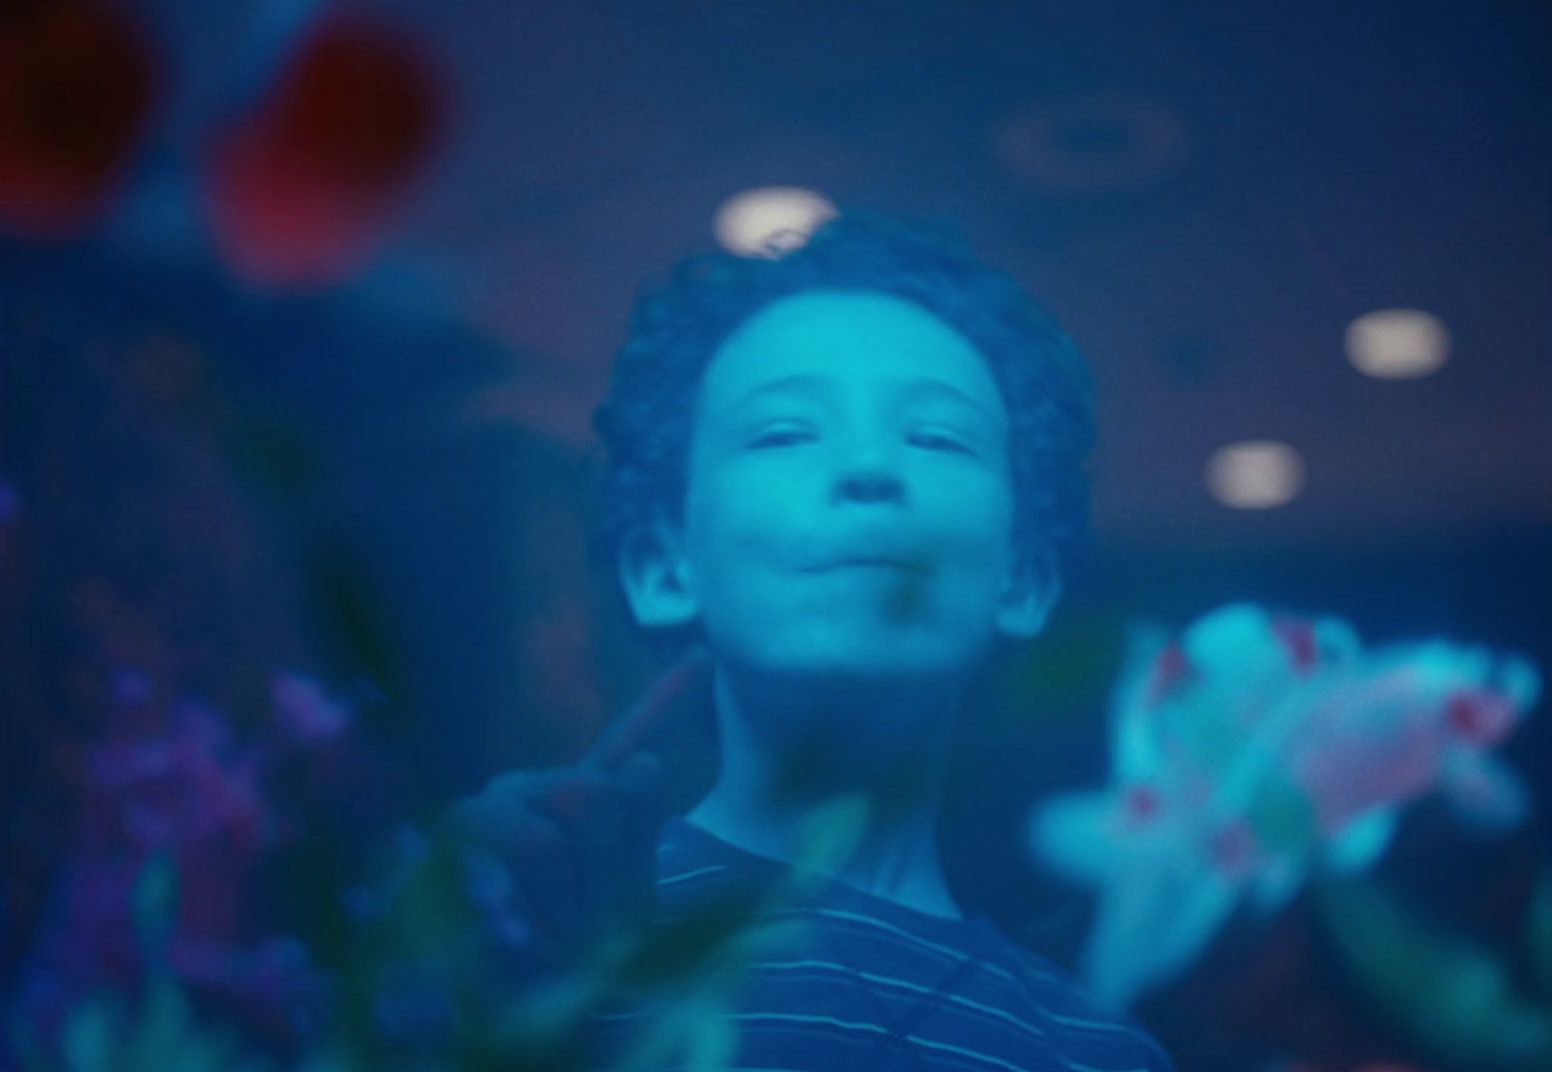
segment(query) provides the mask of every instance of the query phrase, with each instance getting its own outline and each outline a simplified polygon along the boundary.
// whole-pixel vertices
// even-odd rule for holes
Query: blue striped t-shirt
[[[638,999],[615,1004],[594,1019],[594,1069],[701,1069],[806,1072],[1173,1072],[1160,1045],[1133,1021],[1097,1008],[1070,974],[1008,939],[980,913],[956,920],[927,914],[820,876],[794,894],[787,864],[745,851],[676,816],[666,825],[658,847],[656,949],[649,963],[654,979],[681,973],[684,985],[638,992]]]

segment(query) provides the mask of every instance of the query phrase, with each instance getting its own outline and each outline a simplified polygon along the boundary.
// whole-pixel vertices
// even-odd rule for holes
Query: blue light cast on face
[[[879,291],[813,290],[778,300],[752,316],[725,340],[704,373],[698,396],[682,532],[663,532],[659,556],[623,578],[641,624],[670,626],[700,620],[717,661],[774,680],[836,686],[958,686],[979,669],[996,636],[1017,640],[1038,633],[1055,593],[1053,584],[1038,588],[1015,577],[1012,539],[1014,503],[1008,458],[1008,419],[1003,397],[986,362],[967,339],[918,305]]]

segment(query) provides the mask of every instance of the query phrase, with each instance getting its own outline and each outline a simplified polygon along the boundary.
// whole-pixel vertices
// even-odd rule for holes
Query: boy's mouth
[[[863,568],[888,568],[910,573],[927,573],[928,565],[924,560],[880,555],[852,555],[807,568],[805,572],[827,572],[844,569]]]

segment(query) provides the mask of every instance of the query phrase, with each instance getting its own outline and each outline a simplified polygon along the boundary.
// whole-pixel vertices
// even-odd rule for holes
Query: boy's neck
[[[798,864],[806,826],[818,806],[859,791],[869,800],[869,819],[852,853],[820,873],[849,886],[936,917],[964,918],[947,888],[935,835],[941,792],[941,771],[954,705],[943,699],[941,710],[887,711],[901,732],[891,735],[901,753],[891,758],[882,746],[863,750],[876,766],[838,764],[827,771],[822,756],[797,756],[774,747],[769,736],[755,733],[729,682],[724,677],[717,685],[717,719],[720,737],[721,769],[714,788],[685,816],[686,820],[739,849],[791,864]],[[805,783],[793,784],[794,765],[799,775],[815,775]],[[833,713],[838,720],[859,716],[853,711]],[[755,718],[779,718],[767,710]]]
[[[898,826],[859,845],[847,861],[822,873],[840,883],[931,916],[962,920],[963,914],[949,892],[942,868],[931,822],[924,828]],[[685,820],[743,851],[792,865],[799,863],[800,823],[772,823],[766,815],[755,823],[728,806],[714,790],[685,816]]]

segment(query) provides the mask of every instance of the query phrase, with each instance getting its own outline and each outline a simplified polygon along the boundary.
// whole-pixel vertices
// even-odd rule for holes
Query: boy
[[[897,1068],[1136,1070],[1170,1068],[1158,1045],[1133,1024],[1095,1008],[1065,975],[959,904],[945,881],[934,835],[939,791],[955,725],[995,658],[1038,634],[1060,590],[1061,565],[1082,530],[1092,419],[1085,368],[1068,341],[1006,278],[945,241],[896,221],[843,215],[796,250],[775,259],[702,258],[684,265],[666,289],[641,301],[595,425],[608,452],[595,552],[615,569],[635,623],[682,669],[680,702],[714,715],[721,764],[713,789],[685,815],[661,821],[654,803],[661,758],[618,736],[575,771],[506,776],[457,810],[457,829],[508,863],[510,906],[534,960],[558,965],[624,920],[655,920],[660,943],[686,945],[695,932],[670,928],[720,905],[761,905],[758,921],[794,924],[762,944],[712,940],[697,967],[739,966],[704,998],[700,1059],[715,1067],[807,1070]],[[595,1010],[592,1061],[602,1067],[637,1057],[653,1068],[682,1066],[666,1026],[675,1003],[642,999]],[[813,857],[816,817],[840,823],[830,856]]]

